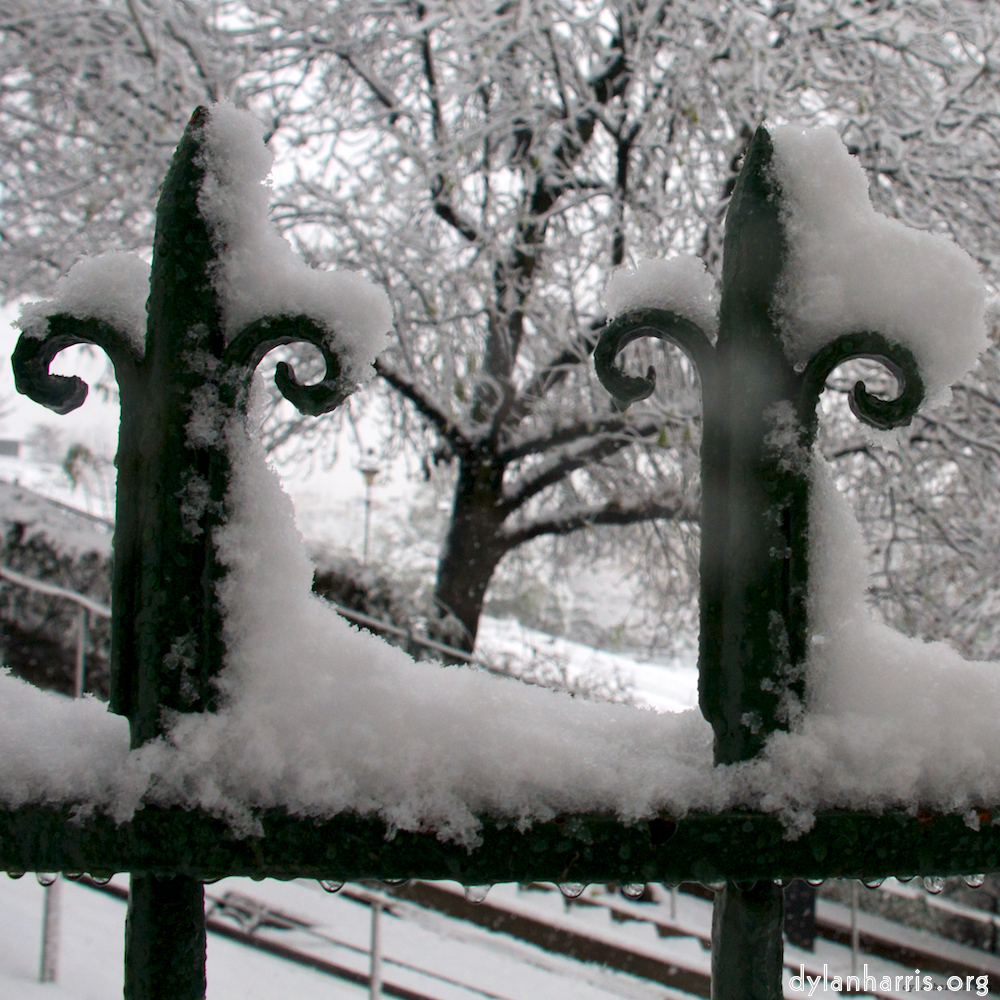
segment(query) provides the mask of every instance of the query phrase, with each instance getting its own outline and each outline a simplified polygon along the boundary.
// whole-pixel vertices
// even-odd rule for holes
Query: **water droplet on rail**
[[[47,887],[55,883],[58,877],[58,873],[36,872],[36,879],[39,885]]]
[[[8,871],[7,873],[9,878],[14,879],[19,879],[23,877],[25,873],[24,871],[18,871]]]
[[[76,882],[81,880],[84,876],[84,873],[80,872],[63,872],[63,877],[67,880]]]
[[[945,884],[945,878],[938,876],[929,876],[923,878],[923,885],[925,890],[929,893],[934,894],[938,894],[943,891]]]
[[[822,885],[826,880],[823,878],[811,878],[805,880],[807,884],[813,887],[817,887]]]
[[[876,889],[882,885],[885,880],[884,876],[879,878],[869,879],[862,879],[862,883],[869,889]]]
[[[645,883],[630,883],[621,885],[621,891],[623,895],[630,899],[637,900],[642,898],[645,893]]]
[[[558,887],[563,896],[568,899],[575,899],[582,895],[586,888],[586,885],[582,883],[559,883]]]
[[[474,904],[482,903],[486,898],[492,886],[489,885],[464,886],[464,895],[467,902]]]
[[[384,879],[378,880],[384,885],[391,887],[395,887],[407,885],[411,880],[408,878],[397,878],[395,879]]]
[[[321,888],[325,891],[331,893],[337,893],[342,889],[344,882],[340,881],[319,879],[318,882]]]
[[[963,877],[966,884],[971,888],[980,888],[984,883],[986,878],[985,874],[974,874],[972,875],[967,875]]]
[[[112,874],[97,874],[91,873],[91,882],[99,886],[107,885],[111,880],[113,876]]]
[[[908,883],[914,880],[917,876],[895,876],[897,881],[901,883]]]
[[[702,883],[704,887],[715,892],[720,892],[726,888],[726,881],[716,881],[714,882],[708,882]]]

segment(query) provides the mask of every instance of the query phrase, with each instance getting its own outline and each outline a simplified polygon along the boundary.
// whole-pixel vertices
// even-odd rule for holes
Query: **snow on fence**
[[[995,665],[967,663],[945,648],[912,642],[871,621],[861,604],[855,530],[812,447],[816,401],[832,368],[853,356],[879,359],[898,380],[898,397],[886,401],[854,388],[853,412],[880,429],[901,424],[975,360],[985,341],[982,286],[973,261],[942,237],[913,232],[872,212],[863,175],[831,131],[759,130],[749,148],[728,212],[721,300],[697,263],[655,262],[615,277],[608,292],[616,317],[594,353],[599,374],[623,406],[652,390],[653,379],[627,376],[613,362],[626,343],[648,333],[677,342],[700,369],[704,404],[700,716],[586,702],[464,667],[418,662],[373,636],[359,633],[310,593],[311,572],[286,498],[255,437],[254,368],[271,347],[304,340],[322,351],[327,373],[316,385],[301,385],[287,364],[277,365],[276,385],[303,413],[326,413],[365,380],[393,322],[387,297],[358,276],[311,271],[266,222],[268,154],[253,118],[225,104],[195,111],[161,190],[151,272],[138,257],[116,254],[84,260],[57,284],[53,299],[26,307],[13,363],[19,390],[62,414],[81,404],[87,390],[81,380],[48,374],[52,357],[76,342],[100,345],[114,362],[122,402],[113,588],[111,712],[89,699],[70,704],[0,674],[0,864],[8,870],[132,872],[126,940],[126,996],[177,1000],[204,995],[203,881],[230,874],[342,880],[451,877],[471,886],[501,881],[718,881],[713,972],[715,997],[781,996],[781,878],[1000,871],[1000,693]]]

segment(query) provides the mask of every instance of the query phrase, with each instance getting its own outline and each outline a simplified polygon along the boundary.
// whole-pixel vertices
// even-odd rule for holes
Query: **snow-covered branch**
[[[502,540],[511,549],[544,535],[566,535],[590,526],[609,525],[628,525],[656,519],[697,522],[700,512],[700,505],[681,493],[668,498],[648,499],[636,504],[622,504],[614,499],[603,505],[563,511],[546,518],[542,518],[503,533]]]
[[[524,476],[516,488],[507,494],[499,505],[502,510],[509,512],[520,508],[529,500],[565,479],[579,469],[599,463],[620,451],[637,443],[641,440],[653,437],[663,428],[661,421],[649,421],[643,424],[627,424],[625,433],[614,435],[607,433],[591,438],[592,443],[586,446],[569,449],[561,454],[557,452],[554,460],[542,464],[538,470]]]
[[[456,453],[461,453],[470,444],[453,420],[440,410],[426,394],[412,381],[400,375],[380,361],[375,362],[376,373],[405,398],[411,402],[417,410],[451,446]]]

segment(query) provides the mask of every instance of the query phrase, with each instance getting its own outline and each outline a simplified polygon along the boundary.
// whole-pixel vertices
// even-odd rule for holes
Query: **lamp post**
[[[363,562],[367,565],[369,556],[370,516],[371,512],[371,489],[379,470],[378,464],[375,458],[373,449],[368,449],[357,467],[364,479],[365,485],[365,509],[363,551]]]

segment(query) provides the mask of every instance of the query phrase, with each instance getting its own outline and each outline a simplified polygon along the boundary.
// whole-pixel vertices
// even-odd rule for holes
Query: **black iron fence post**
[[[216,587],[224,572],[215,547],[216,529],[225,522],[230,463],[226,427],[245,422],[251,377],[262,355],[277,345],[303,339],[316,345],[325,357],[328,372],[320,383],[303,388],[283,365],[275,376],[280,388],[303,412],[320,413],[335,408],[354,389],[328,345],[328,333],[307,316],[265,316],[226,339],[215,271],[224,248],[213,237],[199,201],[206,171],[204,152],[208,111],[199,108],[191,118],[164,182],[157,210],[144,352],[123,332],[98,319],[59,314],[49,316],[44,336],[22,335],[12,359],[18,389],[60,413],[82,404],[87,388],[79,379],[50,375],[47,368],[55,354],[71,344],[87,342],[102,346],[114,363],[121,401],[111,639],[111,708],[129,719],[133,748],[164,734],[170,713],[212,711],[218,706],[214,679],[222,668],[224,648]],[[130,1000],[194,1000],[205,995],[203,884],[192,876],[133,872],[126,932],[126,997]],[[196,411],[209,423],[195,432],[190,424]]]
[[[869,330],[845,335],[819,353],[799,372],[787,357],[775,319],[776,292],[788,252],[781,216],[781,190],[769,168],[773,150],[768,132],[760,127],[749,146],[727,213],[718,339],[713,347],[707,335],[689,320],[663,309],[643,309],[621,315],[604,332],[594,353],[598,375],[622,408],[651,394],[656,381],[652,368],[644,379],[627,376],[613,362],[625,345],[646,334],[669,340],[688,352],[701,377],[703,410],[699,684],[701,710],[714,729],[716,765],[752,759],[776,729],[788,728],[803,701],[807,648],[809,458],[816,431],[816,405],[827,376],[840,362],[859,356],[880,358],[898,378],[899,397],[888,403],[869,397],[859,383],[851,397],[856,414],[879,428],[908,423],[923,397],[923,385],[912,353]],[[713,997],[717,1000],[773,1000],[781,997],[782,894],[772,880],[749,882],[731,879],[717,895],[713,937]]]

